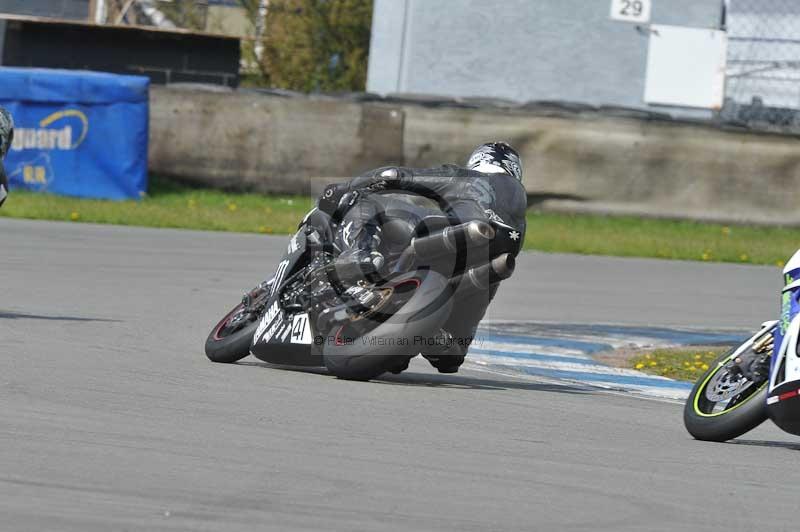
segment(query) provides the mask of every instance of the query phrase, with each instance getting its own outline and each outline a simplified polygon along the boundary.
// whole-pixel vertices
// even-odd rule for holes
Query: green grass
[[[647,373],[685,381],[695,381],[705,372],[719,355],[728,350],[728,347],[709,347],[681,348],[659,349],[633,357],[628,360],[629,367]]]
[[[800,246],[800,228],[731,225],[643,218],[628,216],[601,216],[556,214],[531,212],[528,216],[528,229],[525,245],[526,249],[603,255],[649,257],[672,259],[759,264],[782,265]]]
[[[0,213],[1,217],[101,223],[153,227],[163,227],[221,231],[254,232],[272,234],[294,233],[301,218],[311,209],[313,202],[311,198],[298,196],[227,193],[209,189],[187,187],[164,179],[156,179],[151,182],[150,193],[139,201],[114,201],[81,199],[13,190]]]
[[[615,217],[607,216],[557,214],[529,211],[525,248],[551,252],[610,255],[780,265],[800,247],[800,228],[732,226],[717,224],[650,219],[628,216]],[[297,196],[267,196],[256,194],[227,193],[209,189],[193,188],[156,178],[152,180],[150,193],[140,201],[125,201],[119,202],[81,199],[38,194],[15,190],[0,212],[0,217],[8,217],[211,230],[284,234],[294,232],[298,223],[313,204],[312,198]]]

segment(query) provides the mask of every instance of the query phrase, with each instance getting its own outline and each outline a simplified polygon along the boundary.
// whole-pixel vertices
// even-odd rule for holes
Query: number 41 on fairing
[[[611,11],[610,15],[612,19],[621,21],[645,24],[650,21],[651,9],[651,0],[612,0],[611,5]]]

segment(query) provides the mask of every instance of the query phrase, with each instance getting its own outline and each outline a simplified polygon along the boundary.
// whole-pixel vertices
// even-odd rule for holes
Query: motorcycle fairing
[[[782,429],[790,433],[800,435],[800,354],[798,354],[798,343],[800,339],[800,281],[800,250],[789,261],[783,271],[785,287],[782,292],[781,314],[779,324],[775,332],[774,350],[770,368],[770,378],[767,399],[767,410],[773,421]]]
[[[293,273],[306,251],[307,238],[304,231],[300,230],[291,238],[287,247],[287,251],[277,268],[270,288],[271,292],[267,304],[267,308],[254,335],[250,352],[257,356],[257,352],[260,345],[269,344],[297,344],[310,345],[313,341],[307,313],[297,313],[289,314],[281,307],[279,299],[280,292],[284,283]]]
[[[782,293],[781,310],[779,324],[774,334],[774,354],[778,353],[784,337],[792,319],[800,312],[800,303],[798,303],[798,295],[800,295],[800,287],[795,283],[800,280],[800,249],[790,259],[783,270],[784,288]],[[775,356],[773,356],[773,363],[770,369],[774,369]]]

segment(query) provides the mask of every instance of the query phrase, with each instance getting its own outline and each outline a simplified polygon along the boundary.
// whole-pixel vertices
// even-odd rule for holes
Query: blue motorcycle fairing
[[[796,252],[783,271],[784,281],[784,289],[782,290],[780,319],[774,333],[773,352],[770,365],[770,377],[766,408],[771,419],[783,430],[791,434],[800,435],[800,363],[797,350],[800,337],[800,252]]]

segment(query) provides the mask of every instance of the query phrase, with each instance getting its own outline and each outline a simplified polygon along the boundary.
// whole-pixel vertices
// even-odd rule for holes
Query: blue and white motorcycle
[[[784,431],[800,436],[800,250],[790,260],[783,271],[784,283],[780,319],[763,323],[760,330],[742,344],[721,356],[695,384],[684,408],[684,423],[691,435],[700,440],[725,441],[742,435],[770,418]]]

